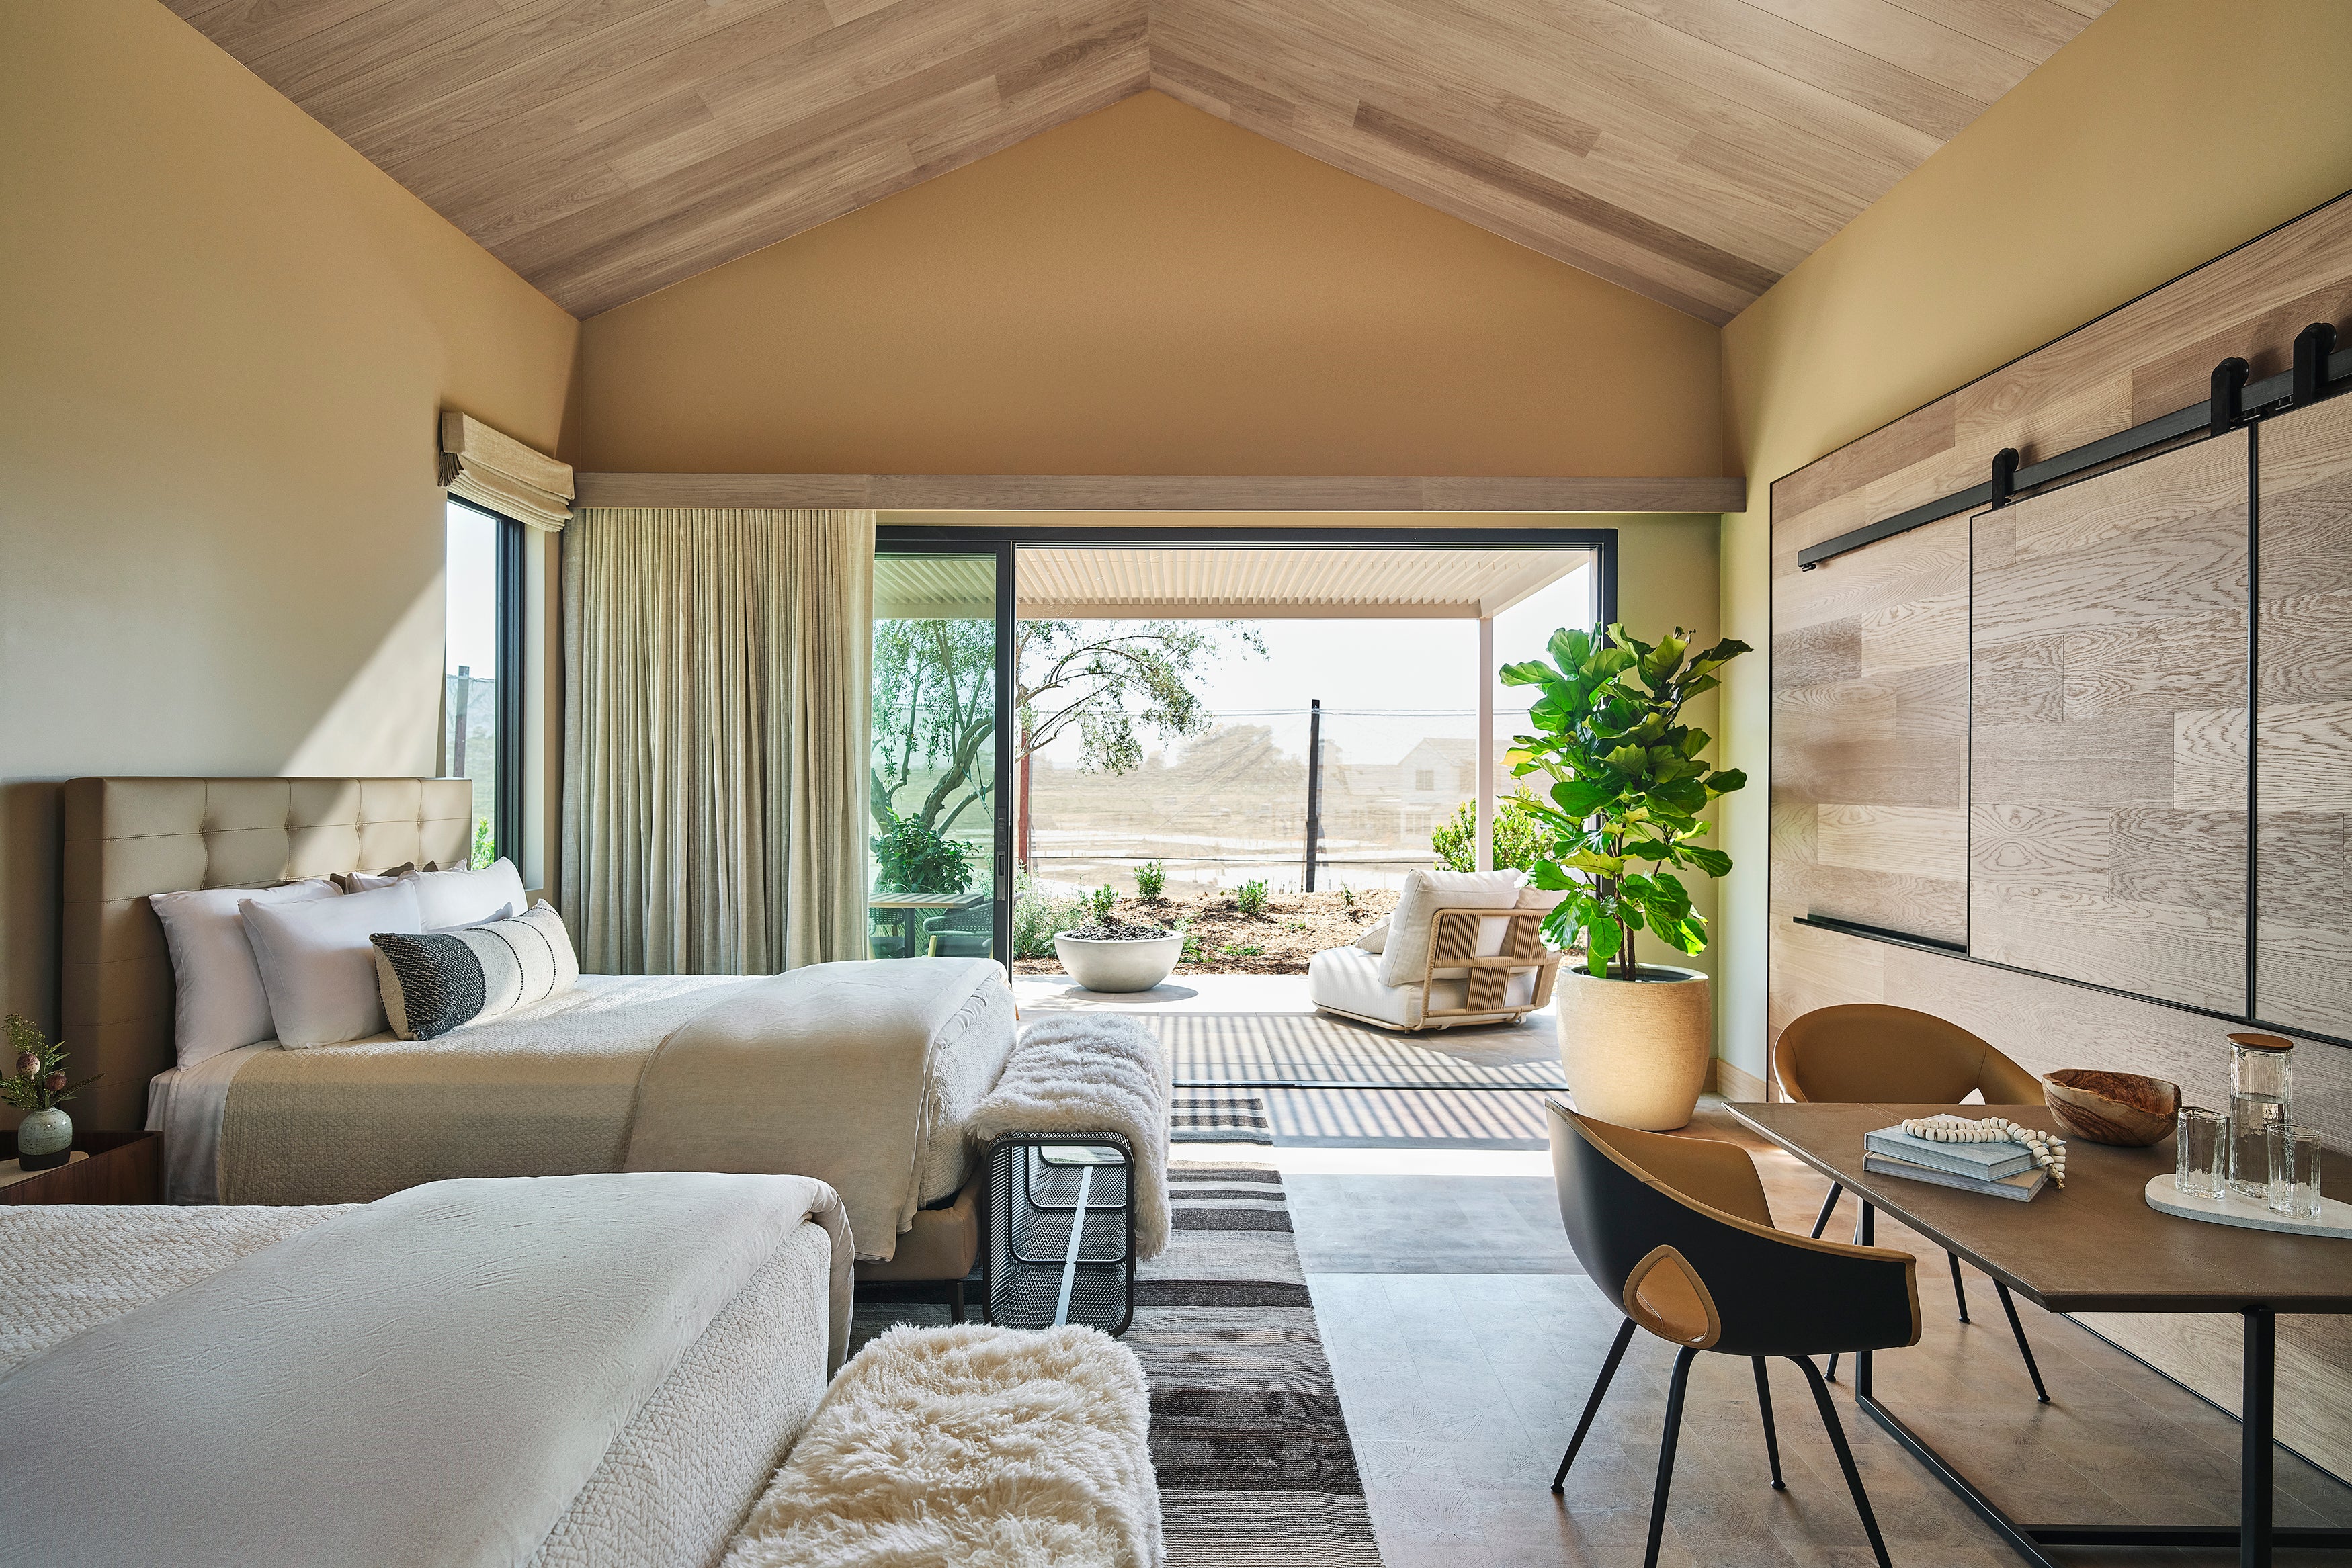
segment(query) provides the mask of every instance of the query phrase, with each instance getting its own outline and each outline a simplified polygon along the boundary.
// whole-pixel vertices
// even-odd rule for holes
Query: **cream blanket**
[[[918,958],[823,965],[751,982],[692,1017],[664,1040],[640,1078],[625,1170],[794,1171],[818,1176],[844,1195],[860,1258],[887,1260],[923,1199],[921,1178],[937,1140],[962,1138],[935,1071],[936,1059],[953,1051],[992,1083],[1013,1045],[1013,1000],[1001,967],[987,959]]]
[[[1120,1134],[1131,1149],[1136,1251],[1140,1259],[1157,1258],[1166,1248],[1171,1227],[1167,1184],[1170,1109],[1169,1063],[1152,1030],[1132,1017],[1107,1012],[1049,1015],[1025,1030],[995,1087],[973,1111],[967,1124],[967,1134],[979,1145],[1007,1133],[1097,1133]]]
[[[832,1239],[831,1358],[845,1348],[851,1264],[847,1229],[831,1189],[802,1177],[683,1174],[434,1183],[317,1224],[58,1345],[0,1379],[0,1560],[101,1563],[159,1562],[321,1568],[402,1562],[507,1568],[530,1562],[647,1400],[784,1243],[814,1219]]]

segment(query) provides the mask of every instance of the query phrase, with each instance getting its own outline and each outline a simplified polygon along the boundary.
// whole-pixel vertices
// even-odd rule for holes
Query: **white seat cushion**
[[[1316,1005],[1410,1030],[1423,1027],[1427,1007],[1456,1010],[1467,1003],[1467,982],[1462,979],[1434,981],[1425,999],[1422,985],[1386,986],[1378,979],[1379,956],[1353,945],[1317,952],[1309,960],[1309,999]],[[1531,969],[1511,973],[1507,982],[1505,1006],[1508,1009],[1525,1009],[1532,999],[1538,973]],[[1509,1010],[1498,1010],[1445,1022],[1496,1021],[1510,1017]]]
[[[1517,905],[1523,875],[1515,870],[1483,873],[1414,871],[1406,875],[1379,964],[1379,977],[1384,985],[1419,984],[1428,962],[1435,912],[1447,908],[1511,909]],[[1495,922],[1496,931],[1481,930],[1481,950],[1490,955],[1500,949],[1502,922]],[[1489,949],[1483,945],[1489,939],[1496,945]]]
[[[1382,984],[1379,977],[1380,956],[1352,945],[1320,951],[1310,956],[1308,973],[1310,1000],[1316,1004],[1405,1029],[1416,1029],[1422,1024],[1423,988],[1418,984],[1392,987]]]

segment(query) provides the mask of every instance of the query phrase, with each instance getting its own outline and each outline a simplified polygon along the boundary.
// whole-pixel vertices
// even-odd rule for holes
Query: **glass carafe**
[[[2226,1197],[2267,1203],[2269,1171],[2268,1137],[2272,1124],[2289,1122],[2289,1071],[2293,1042],[2275,1034],[2241,1033],[2229,1035],[2232,1049]]]

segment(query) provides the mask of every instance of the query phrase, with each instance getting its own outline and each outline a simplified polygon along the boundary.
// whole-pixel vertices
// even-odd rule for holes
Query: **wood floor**
[[[1346,1171],[1336,1150],[1280,1150],[1299,1247],[1359,1455],[1387,1568],[1615,1567],[1642,1562],[1671,1348],[1638,1336],[1561,1499],[1547,1486],[1621,1316],[1582,1276],[1559,1237],[1546,1156],[1484,1155],[1428,1145],[1357,1152]],[[2074,1324],[2019,1301],[2053,1401],[2038,1407],[1987,1279],[1967,1275],[1974,1323],[1958,1324],[1941,1250],[1882,1218],[1876,1241],[1916,1251],[1926,1333],[1920,1346],[1876,1358],[1880,1396],[2018,1515],[2051,1520],[2222,1523],[2235,1517],[2238,1427],[2230,1418]],[[1702,1356],[1695,1369],[1662,1564],[1713,1567],[1867,1564],[1868,1551],[1800,1375],[1783,1365],[1772,1380],[1788,1491],[1770,1490],[1749,1369],[1730,1358]],[[2002,1568],[2018,1561],[1979,1520],[1853,1406],[1844,1381],[1833,1393],[1896,1568]],[[1779,1225],[1808,1229],[1827,1185],[1711,1110],[1693,1131],[1743,1141],[1757,1154]],[[2352,1489],[2282,1451],[2278,1458],[2279,1523],[2352,1522]],[[2234,1563],[2235,1552],[2124,1552],[2058,1553],[2084,1563]],[[2295,1568],[2342,1568],[2352,1552],[2299,1552],[2281,1556]],[[1484,1264],[1467,1240],[1492,1238],[1498,1257]],[[1507,1159],[1525,1162],[1524,1174],[1493,1174]],[[1852,1226],[1850,1199],[1832,1229]]]

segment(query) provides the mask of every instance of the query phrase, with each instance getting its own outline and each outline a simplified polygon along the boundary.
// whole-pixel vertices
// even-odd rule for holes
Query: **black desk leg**
[[[1868,1400],[1873,1396],[1873,1353],[1865,1349],[1857,1354],[1854,1388],[1857,1399]],[[1874,1206],[1866,1201],[1861,1203],[1856,1239],[1856,1245],[1866,1247],[1874,1246]]]
[[[2273,1446],[2275,1366],[2275,1315],[2268,1307],[2252,1307],[2243,1311],[2244,1332],[2242,1440],[2242,1495],[2239,1541],[2241,1568],[2268,1568],[2273,1562]]]

